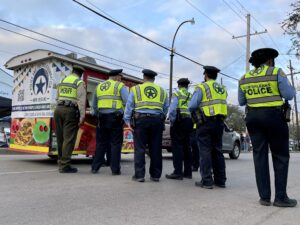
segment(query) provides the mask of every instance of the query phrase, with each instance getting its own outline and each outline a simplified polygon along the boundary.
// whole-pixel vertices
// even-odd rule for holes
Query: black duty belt
[[[180,117],[183,118],[191,118],[191,115],[185,115],[181,114]]]
[[[282,110],[282,106],[277,106],[273,107],[275,106],[271,107],[251,107],[247,106],[246,109],[249,111],[260,110],[264,110],[268,109],[271,110],[269,109],[274,110]]]
[[[78,108],[78,107],[77,103],[73,103],[72,101],[65,100],[61,100],[57,102],[57,106],[62,107],[67,107]]]
[[[213,116],[206,116],[205,118],[208,120],[224,120],[225,118],[225,116],[221,115],[217,115]]]
[[[147,118],[159,118],[164,119],[164,115],[163,114],[159,114],[143,113],[135,113],[134,117],[136,118],[134,119]]]

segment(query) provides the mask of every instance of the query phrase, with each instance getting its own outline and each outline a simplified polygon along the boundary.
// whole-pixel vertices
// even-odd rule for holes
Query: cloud
[[[104,0],[88,0],[100,8],[131,28],[167,47],[171,47],[172,39],[177,27],[183,21],[195,17],[196,25],[185,24],[181,27],[176,37],[175,43],[176,51],[202,64],[209,65],[214,65],[220,68],[226,67],[223,72],[236,78],[241,77],[245,71],[245,48],[246,38],[239,39],[241,45],[226,32],[198,12],[183,0],[161,1],[157,0],[147,1],[122,0],[118,1]],[[68,0],[29,0],[16,2],[8,0],[2,0],[0,8],[1,18],[8,20],[46,34],[120,60],[145,68],[149,68],[168,75],[170,70],[170,52],[159,47],[111,23]],[[241,3],[253,14],[256,19],[268,29],[269,33],[280,48],[280,52],[286,52],[289,45],[288,37],[284,37],[279,24],[290,9],[288,2],[281,0],[270,0],[262,1],[255,0]],[[246,24],[238,17],[221,1],[194,1],[190,0],[221,26],[234,35],[243,35],[246,31]],[[20,54],[38,48],[46,48],[64,54],[68,51],[43,44],[0,30],[0,61],[2,65],[12,56],[2,51]],[[203,79],[203,71],[201,67],[176,55],[174,59],[174,82],[172,86],[176,86],[177,77],[186,77],[199,84]],[[124,72],[141,77],[141,69],[133,67],[94,54],[84,53],[97,58],[102,65],[113,68],[120,67],[130,67],[139,72],[124,68]],[[265,46],[261,39],[264,39],[267,45],[274,46],[268,34],[259,36],[251,36],[251,50]],[[223,76],[223,81],[229,90],[236,90],[237,82]],[[169,86],[169,80],[164,75],[157,78],[157,83],[166,88]],[[259,31],[263,28],[252,19],[253,28]],[[284,67],[288,61],[281,55],[278,59]],[[57,43],[74,51],[85,52],[61,44]],[[104,60],[118,65],[101,62],[100,60]],[[12,28],[0,22],[0,26]],[[26,32],[20,31],[34,37],[39,37]],[[235,97],[230,97],[233,102]],[[230,91],[230,95],[234,93]]]

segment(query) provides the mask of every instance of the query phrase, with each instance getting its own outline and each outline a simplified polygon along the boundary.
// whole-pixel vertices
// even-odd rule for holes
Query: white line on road
[[[8,172],[0,172],[0,175],[6,175],[13,174],[17,174],[32,173],[37,173],[50,172],[59,171],[56,169],[54,170],[46,170],[32,171],[22,171]]]

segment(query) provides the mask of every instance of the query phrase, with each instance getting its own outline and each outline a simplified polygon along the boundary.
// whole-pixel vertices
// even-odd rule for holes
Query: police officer
[[[125,86],[121,81],[122,73],[123,69],[119,69],[115,70],[112,70],[108,73],[109,79],[99,84],[96,88],[93,99],[93,111],[97,112],[98,118],[98,127],[96,135],[96,152],[92,163],[91,170],[92,173],[97,173],[102,165],[105,163],[104,156],[107,151],[111,151],[110,157],[111,159],[110,165],[112,173],[112,175],[120,175],[121,173],[120,161],[121,157],[121,152],[123,140],[123,115],[124,107],[127,101],[128,95],[128,91]]]
[[[191,169],[192,154],[190,144],[190,135],[193,128],[193,124],[190,113],[188,110],[188,105],[191,99],[191,95],[188,91],[188,86],[191,82],[186,78],[182,78],[178,80],[178,90],[173,95],[169,110],[169,117],[171,125],[170,131],[172,144],[173,160],[174,171],[170,174],[166,174],[166,178],[171,179],[182,180],[183,177],[191,179],[192,177],[192,167]],[[183,167],[183,161],[184,163],[184,170]]]
[[[202,179],[200,182],[196,182],[195,185],[204,188],[211,189],[213,188],[213,184],[220,187],[225,188],[226,177],[224,156],[221,151],[222,149],[222,136],[224,128],[224,120],[227,115],[227,106],[226,102],[227,96],[227,92],[224,86],[216,82],[217,74],[220,70],[213,66],[204,66],[204,78],[205,82],[196,86],[189,107],[192,114],[201,115],[203,123],[201,125],[198,121],[197,128],[197,139],[199,147],[200,163],[200,172]],[[213,173],[214,177],[212,177],[212,169]]]
[[[54,113],[55,129],[57,138],[58,154],[58,164],[60,173],[77,173],[77,168],[75,168],[70,165],[71,161],[71,156],[75,145],[77,134],[78,129],[80,124],[83,123],[85,116],[85,112],[86,92],[84,83],[81,79],[82,74],[85,68],[75,65],[74,64],[72,73],[62,80],[57,89],[57,106]]]
[[[255,168],[256,182],[260,198],[259,203],[266,206],[271,205],[271,193],[269,169],[268,154],[270,148],[272,156],[275,179],[275,199],[273,205],[280,207],[296,207],[297,201],[288,197],[286,191],[289,162],[289,132],[287,123],[284,117],[283,108],[284,102],[282,98],[286,100],[291,100],[295,94],[295,90],[290,84],[286,76],[282,70],[275,66],[274,59],[278,56],[278,52],[274,49],[270,48],[262,48],[252,52],[249,62],[256,68],[249,71],[240,79],[238,96],[240,105],[246,105],[246,124],[253,146],[253,155]]]
[[[134,135],[134,151],[135,173],[132,179],[139,182],[145,182],[145,152],[147,147],[149,148],[150,162],[150,179],[153,181],[158,182],[161,176],[162,170],[162,135],[164,127],[165,114],[167,113],[168,103],[167,93],[163,88],[153,83],[157,74],[157,73],[151,70],[143,69],[143,75],[144,83],[133,87],[132,88],[127,101],[124,117],[124,120],[130,129],[134,129],[133,133]],[[131,126],[130,123],[131,118],[133,119]]]

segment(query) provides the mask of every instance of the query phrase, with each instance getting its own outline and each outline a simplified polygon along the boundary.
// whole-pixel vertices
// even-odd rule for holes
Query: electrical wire
[[[77,1],[78,0],[71,0],[74,2],[90,11],[103,18],[117,25],[142,38],[164,49],[168,51],[171,51],[171,49],[155,41],[154,41],[135,31],[130,28],[127,27],[100,13],[90,8],[82,3]],[[196,61],[185,56],[178,52],[174,51],[173,52],[173,53],[181,57],[194,63],[203,67],[204,65]],[[223,73],[219,73],[226,77],[236,80],[238,80],[238,79]]]
[[[201,14],[217,26],[232,37],[235,35],[229,31],[219,24],[212,19],[206,14],[196,6],[188,0],[185,0],[188,4]],[[239,45],[245,49],[247,48],[238,40],[236,39],[233,40],[236,40]]]

